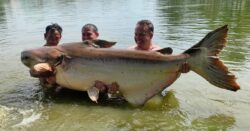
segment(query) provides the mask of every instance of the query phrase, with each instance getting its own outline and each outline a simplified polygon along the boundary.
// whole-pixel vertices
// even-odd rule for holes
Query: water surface
[[[139,0],[135,1],[131,0],[124,1],[112,0],[107,1],[103,0],[96,1],[82,0],[1,0],[0,5],[0,92],[0,129],[65,130],[141,130],[249,130],[250,112],[249,114],[250,104],[249,76],[250,72],[250,13],[250,1],[246,0],[229,0],[225,1],[221,0],[188,0],[184,1],[180,0],[151,0],[147,1]],[[100,104],[95,104],[89,100],[85,93],[66,90],[56,93],[52,91],[47,91],[44,93],[37,80],[29,76],[28,69],[21,64],[20,59],[20,52],[25,48],[42,46],[45,42],[43,36],[46,25],[53,23],[59,23],[63,28],[63,36],[61,43],[73,42],[82,40],[80,31],[82,26],[87,23],[93,23],[97,25],[101,34],[100,38],[119,42],[114,48],[127,48],[134,44],[134,29],[136,22],[142,19],[149,19],[154,23],[155,29],[154,42],[162,47],[172,47],[175,54],[181,53],[203,38],[208,32],[225,24],[229,25],[228,45],[219,56],[233,73],[238,77],[237,82],[241,85],[241,90],[234,92],[220,89],[212,85],[196,74],[192,72],[182,75],[176,82],[163,92],[164,97],[156,97],[151,100],[142,107],[133,107],[126,103],[115,103],[102,101]]]

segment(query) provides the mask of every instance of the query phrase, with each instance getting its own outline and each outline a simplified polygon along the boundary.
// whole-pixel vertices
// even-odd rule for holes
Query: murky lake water
[[[250,89],[249,91],[250,70],[250,1],[246,0],[206,0],[202,1],[198,0],[188,0],[184,1],[178,0],[129,0],[125,1],[111,0],[108,1],[104,0],[95,1],[91,0],[0,0],[0,7],[0,118],[0,129],[49,130],[193,130],[249,130],[250,112]],[[107,103],[95,104],[88,99],[85,93],[65,90],[58,93],[51,91],[44,93],[39,85],[38,80],[30,77],[27,69],[20,61],[20,52],[25,48],[41,46],[45,43],[43,38],[44,28],[49,24],[57,22],[63,27],[63,36],[61,43],[77,41],[81,41],[81,35],[80,31],[82,26],[87,23],[93,23],[98,26],[102,39],[113,40],[119,42],[114,48],[126,48],[134,44],[134,29],[136,22],[142,19],[149,19],[154,23],[155,29],[154,42],[163,47],[172,47],[175,54],[182,52],[203,38],[208,32],[225,24],[229,25],[228,45],[223,51],[220,56],[223,61],[238,78],[237,82],[241,85],[241,90],[234,92],[229,91],[218,88],[210,84],[205,80],[196,74],[192,72],[183,75],[172,85],[166,91],[166,97],[156,97],[151,100],[142,107],[132,107],[128,104],[124,103]]]

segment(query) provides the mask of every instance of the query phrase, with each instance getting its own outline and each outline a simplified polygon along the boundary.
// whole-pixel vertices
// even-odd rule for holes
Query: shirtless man
[[[38,76],[40,81],[40,83],[43,87],[47,87],[47,88],[51,87],[55,87],[56,86],[56,82],[53,70],[48,64],[42,64],[38,66],[35,66],[33,70],[30,70],[30,75],[35,77]],[[47,42],[43,45],[46,46],[57,46],[59,43],[62,37],[62,31],[63,31],[61,26],[56,23],[49,25],[45,28],[44,38],[46,41]],[[46,75],[46,73],[51,75],[44,77],[39,76],[37,75],[42,73],[41,72],[44,72]]]
[[[132,50],[149,51],[157,51],[161,50],[161,47],[155,44],[153,44],[152,37],[153,39],[154,27],[151,21],[147,20],[141,20],[139,21],[138,21],[135,28],[135,32],[134,39],[136,44],[135,45],[128,48],[128,49]],[[95,86],[95,87],[99,89],[100,92],[104,92],[108,90],[108,94],[112,95],[115,97],[118,92],[119,94],[119,83],[114,82],[110,85],[105,85],[108,83],[104,83],[100,81],[96,81]],[[179,76],[182,73],[186,73],[190,71],[189,67],[187,63],[184,63],[181,67],[178,73]],[[164,54],[170,54],[172,53],[172,49],[168,47]]]
[[[92,24],[88,23],[90,24],[85,24],[82,28],[81,33],[82,31],[82,41],[89,40],[97,40],[99,36],[99,34],[98,29],[96,25]],[[111,94],[116,94],[117,90],[118,91],[119,86],[116,82],[110,83],[112,84],[103,83],[102,81],[96,80],[95,84],[94,85],[95,89],[96,87],[98,91],[99,89],[99,92],[103,93],[107,93],[108,95]],[[106,48],[104,44],[103,46],[100,47]],[[95,97],[94,99],[96,99]]]
[[[92,24],[88,23],[90,24],[85,24],[82,28],[81,32],[82,34],[82,41],[87,40],[96,40],[99,36],[98,27],[97,29],[96,25]]]
[[[155,44],[154,44],[152,40],[154,31],[154,27],[151,21],[147,20],[141,20],[139,21],[138,21],[135,28],[135,32],[134,39],[136,43],[134,46],[129,47],[129,49],[133,50],[150,51],[157,51],[161,49],[161,47]],[[180,69],[181,74],[182,73],[186,73],[190,71],[189,67],[187,63],[184,63]],[[169,48],[171,51],[168,53],[166,54],[171,54],[173,49]]]

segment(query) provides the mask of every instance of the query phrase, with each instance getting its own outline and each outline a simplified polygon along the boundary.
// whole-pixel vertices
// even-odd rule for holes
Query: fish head
[[[37,64],[42,63],[47,63],[51,66],[53,67],[57,65],[62,61],[64,53],[56,47],[39,47],[41,48],[28,49],[21,52],[21,59],[22,63],[31,69]]]

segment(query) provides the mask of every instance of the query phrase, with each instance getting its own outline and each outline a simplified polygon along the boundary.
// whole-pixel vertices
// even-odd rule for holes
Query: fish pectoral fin
[[[87,92],[90,99],[95,102],[98,103],[97,101],[99,97],[99,89],[95,87],[92,87],[88,89]]]

